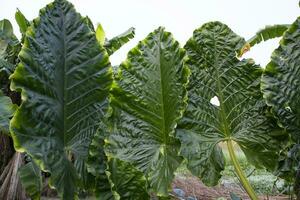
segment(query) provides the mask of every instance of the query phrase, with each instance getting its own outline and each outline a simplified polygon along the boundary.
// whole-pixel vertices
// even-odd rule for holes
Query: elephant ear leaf
[[[279,47],[272,53],[271,62],[267,65],[262,78],[262,90],[268,105],[270,105],[277,116],[282,126],[292,133],[293,138],[298,144],[300,141],[300,101],[299,103],[300,95],[300,73],[299,69],[300,65],[300,48],[298,44],[300,43],[300,16],[284,34]]]
[[[9,20],[5,19],[4,19],[0,21],[0,36],[1,46],[3,41],[4,42],[8,45],[14,46],[14,45],[18,44],[18,40],[14,34],[12,25]]]
[[[51,172],[50,185],[58,190],[59,195],[64,199],[77,199],[78,174],[73,164],[73,160],[88,156],[88,147],[98,127],[98,123],[108,108],[108,95],[112,80],[112,72],[106,51],[98,44],[95,34],[89,27],[82,16],[75,11],[73,5],[63,0],[56,0],[40,11],[40,17],[33,22],[31,26],[27,29],[23,47],[19,55],[20,62],[15,71],[11,76],[11,89],[22,92],[22,103],[11,121],[11,130],[16,150],[22,152],[27,152],[43,171]]]
[[[276,24],[278,25],[267,26],[260,30],[251,38],[250,38],[240,51],[239,56],[241,56],[246,52],[252,47],[264,41],[265,41],[279,37],[281,37],[284,33],[290,26],[289,24]]]
[[[105,43],[106,36],[105,38],[105,32],[101,24],[99,23],[96,30],[96,36],[97,40],[102,47]]]
[[[9,129],[10,117],[11,119],[17,107],[17,105],[13,104],[10,98],[4,95],[2,91],[0,89],[0,133],[10,134],[9,133]]]
[[[130,200],[134,198],[136,200],[145,200],[150,199],[150,197],[146,189],[147,187],[145,178],[142,172],[138,171],[138,170],[128,163],[115,158],[110,158],[108,162],[109,170],[107,173],[112,185],[112,190],[116,192],[120,200]]]
[[[112,89],[111,106],[113,110],[112,119],[113,123],[112,132],[109,138],[108,145],[108,153],[122,160],[129,162],[143,172],[150,182],[150,187],[160,196],[168,196],[168,188],[174,176],[174,172],[183,159],[178,155],[180,143],[174,136],[175,127],[186,106],[186,86],[188,78],[189,70],[184,64],[185,51],[179,47],[178,42],[174,40],[171,33],[165,32],[163,28],[159,28],[151,33],[133,49],[128,53],[127,60],[120,65],[119,72],[113,85]]]
[[[279,131],[274,120],[266,115],[267,108],[260,92],[260,80],[262,69],[258,66],[254,64],[252,60],[239,60],[236,53],[245,43],[244,39],[237,35],[225,25],[219,22],[211,22],[194,31],[192,38],[189,39],[185,46],[188,56],[187,64],[191,70],[191,75],[188,88],[189,100],[188,107],[182,119],[178,125],[176,135],[181,140],[182,146],[181,154],[188,159],[188,167],[192,173],[200,177],[205,184],[210,185],[216,185],[221,175],[220,173],[224,168],[224,157],[221,149],[219,145],[222,142],[227,142],[228,146],[232,147],[232,142],[239,145],[251,163],[259,167],[265,166],[270,169],[275,168],[277,160],[280,142],[276,139],[283,133]]]
[[[18,40],[16,36],[14,34],[12,25],[9,20],[5,19],[1,20],[0,21],[0,59],[3,60],[3,59],[14,64],[16,55],[18,54],[20,49],[20,45]]]
[[[135,29],[132,27],[128,29],[128,30],[121,34],[112,38],[113,39],[107,40],[104,44],[104,46],[107,51],[109,55],[111,55],[119,49],[131,39],[134,37],[135,33]],[[101,34],[104,34],[105,37],[105,34],[102,28],[102,30],[101,31],[102,26],[98,31],[99,26],[98,25],[97,32],[100,38]],[[99,42],[99,39],[98,40]]]
[[[95,192],[97,197],[104,200],[119,199],[124,200],[133,198],[138,200],[139,199],[143,200],[150,199],[146,189],[146,181],[143,173],[139,171],[130,164],[115,158],[107,158],[104,151],[104,138],[108,136],[108,127],[103,123],[101,123],[99,130],[93,139],[89,149],[90,153],[88,161],[88,171],[96,177],[96,183]]]
[[[15,17],[16,21],[19,26],[20,32],[23,34],[21,35],[25,35],[27,29],[30,25],[30,23],[19,9],[18,8],[16,14],[15,12]]]
[[[105,145],[104,138],[107,136],[108,132],[108,128],[105,123],[101,122],[99,128],[92,141],[89,147],[89,154],[87,164],[89,174],[90,172],[95,178],[96,182],[94,190],[96,197],[102,200],[110,200],[114,199],[114,196],[116,196],[116,192],[112,191],[111,184],[111,183],[106,173],[107,167],[108,167],[107,160],[108,160],[104,150],[104,143]]]
[[[281,160],[281,164],[278,169],[278,175],[288,180],[294,180],[294,192],[299,199],[300,195],[300,149],[300,132],[300,104],[299,100],[300,96],[299,94],[300,90],[299,68],[300,64],[300,49],[299,45],[300,41],[300,16],[296,20],[284,34],[282,39],[281,39],[279,47],[273,52],[270,63],[267,65],[262,77],[262,82],[261,86],[263,93],[268,105],[271,106],[273,112],[276,116],[280,125],[286,129],[291,135],[293,142],[288,152],[285,153],[285,159]]]
[[[27,194],[34,200],[38,200],[40,199],[43,185],[42,184],[42,178],[41,171],[37,165],[32,161],[31,161],[19,168],[19,174],[22,185],[25,189]]]

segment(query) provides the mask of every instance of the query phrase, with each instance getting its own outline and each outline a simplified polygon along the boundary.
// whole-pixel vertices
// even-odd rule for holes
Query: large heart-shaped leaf
[[[173,173],[181,162],[181,158],[178,154],[180,143],[174,136],[175,127],[178,120],[181,117],[186,105],[186,91],[185,86],[187,82],[189,70],[184,65],[184,58],[185,54],[184,50],[180,48],[178,42],[174,40],[170,33],[165,32],[163,28],[159,28],[150,34],[134,48],[128,54],[127,60],[120,65],[119,71],[112,89],[111,105],[113,109],[112,117],[113,121],[112,133],[109,139],[108,152],[121,159],[129,162],[143,172],[150,181],[150,187],[160,195],[164,196],[168,195],[168,187],[174,177]]]
[[[296,142],[300,143],[300,71],[300,45],[300,16],[284,34],[283,38],[280,42],[280,46],[274,51],[272,55],[271,62],[267,65],[264,73],[262,79],[262,89],[263,93],[268,105],[270,105],[282,124],[286,128],[293,134],[293,137]]]
[[[284,34],[279,46],[273,53],[271,58],[271,62],[267,65],[263,75],[261,87],[268,105],[270,105],[280,124],[291,134],[294,145],[288,153],[283,161],[284,165],[280,166],[278,171],[280,175],[287,179],[295,179],[294,190],[298,198],[300,198],[300,164],[299,157],[300,153],[299,149],[300,139],[300,80],[300,44],[300,16],[297,19]]]
[[[276,164],[280,147],[280,142],[276,140],[282,133],[276,126],[273,119],[269,118],[266,114],[266,106],[260,92],[260,78],[262,71],[260,67],[254,64],[252,60],[239,60],[235,55],[245,43],[244,39],[240,37],[233,32],[225,25],[219,22],[211,22],[194,31],[193,37],[189,40],[185,46],[188,56],[187,64],[191,70],[191,76],[188,88],[189,100],[188,108],[178,126],[177,136],[182,141],[182,155],[186,157],[188,162],[188,167],[192,173],[200,177],[206,185],[213,185],[217,184],[220,177],[220,173],[224,168],[224,157],[221,149],[218,144],[222,142],[230,142],[227,144],[232,146],[232,141],[236,142],[241,148],[249,160],[258,167],[265,166],[272,170]]]
[[[72,162],[73,159],[87,157],[89,144],[98,127],[99,122],[108,108],[108,102],[107,98],[112,80],[112,72],[106,51],[98,43],[94,33],[89,27],[84,19],[75,10],[71,4],[63,0],[56,0],[40,11],[40,15],[27,30],[23,47],[19,55],[21,61],[11,78],[12,82],[11,86],[12,90],[22,91],[22,103],[11,122],[11,130],[14,141],[15,148],[22,152],[26,151],[43,170],[51,173],[50,184],[57,189],[63,199],[74,199],[77,193],[78,177]]]

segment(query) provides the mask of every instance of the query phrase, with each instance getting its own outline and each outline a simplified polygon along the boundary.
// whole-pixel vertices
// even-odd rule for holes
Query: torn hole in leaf
[[[220,106],[220,104],[219,100],[217,96],[213,96],[215,97],[211,98],[210,102],[211,104],[216,106]]]

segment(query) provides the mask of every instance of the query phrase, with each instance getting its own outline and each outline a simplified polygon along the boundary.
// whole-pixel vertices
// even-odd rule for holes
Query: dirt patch
[[[208,187],[203,184],[198,178],[194,177],[183,177],[179,176],[174,180],[172,184],[172,188],[178,188],[184,191],[185,193],[185,198],[189,197],[195,197],[199,200],[214,200],[221,197],[228,199],[230,199],[230,193],[232,192],[243,199],[244,200],[250,200],[250,199],[246,193],[238,186],[237,187],[231,186],[225,186],[221,184],[217,186],[213,187]],[[287,196],[260,196],[260,200],[287,200],[290,198]],[[174,192],[173,194],[175,196],[176,196]],[[174,199],[178,199],[180,198],[176,198]]]

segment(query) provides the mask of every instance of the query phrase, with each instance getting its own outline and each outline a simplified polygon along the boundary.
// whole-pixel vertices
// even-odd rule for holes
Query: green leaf
[[[14,47],[18,45],[19,43],[18,39],[16,37],[13,32],[13,28],[9,20],[5,19],[4,19],[0,21],[0,59],[4,59],[10,56],[9,54],[11,54]]]
[[[96,36],[98,41],[101,46],[103,46],[105,42],[105,32],[101,24],[99,23],[96,30]]]
[[[131,165],[130,164],[120,160],[118,159],[112,158],[108,161],[109,169],[109,178],[113,185],[113,190],[117,192],[120,200],[145,200],[150,199],[150,197],[146,189],[146,180],[142,172],[138,171]]]
[[[266,27],[260,30],[251,38],[247,41],[247,43],[242,49],[239,56],[241,56],[251,48],[249,47],[252,47],[262,42],[262,41],[266,41],[270,39],[273,39],[277,37],[281,37],[284,33],[290,26],[289,24],[280,24],[278,25],[266,26]]]
[[[104,46],[107,51],[109,55],[111,55],[119,49],[131,39],[134,37],[135,33],[135,29],[132,27],[123,33],[109,40],[104,43]],[[104,36],[105,38],[105,35],[103,29],[102,29]],[[99,29],[99,26],[98,27]],[[97,30],[98,32],[98,29]]]
[[[263,41],[268,41],[266,40],[272,39],[277,37],[281,37],[284,33],[290,26],[289,24],[281,24],[277,25],[267,26],[266,27],[260,30],[251,38],[246,42],[249,43],[251,47],[257,44],[258,44]]]
[[[87,15],[85,18],[84,16],[84,21],[90,29],[91,31],[95,32],[93,23],[89,17]]]
[[[10,134],[9,133],[9,125],[10,119],[13,115],[17,107],[17,105],[13,104],[12,103],[10,98],[4,95],[2,91],[0,89],[0,133]]]
[[[9,62],[4,59],[1,59],[0,57],[0,73],[3,72],[7,75],[10,75],[15,69],[15,65]]]
[[[19,168],[19,174],[22,185],[25,189],[27,194],[34,200],[38,200],[41,198],[42,186],[43,188],[42,182],[41,169],[40,171],[39,167],[32,161],[28,163]]]
[[[300,78],[299,80],[300,73],[299,69],[300,65],[300,48],[298,44],[300,43],[300,16],[284,34],[279,47],[272,53],[271,62],[267,65],[262,78],[262,85],[261,87],[268,105],[272,107],[272,110],[279,119],[281,125],[287,129],[292,135],[295,142],[300,143],[300,92]]]
[[[15,19],[18,25],[19,25],[20,31],[22,34],[23,35],[25,34],[27,29],[30,25],[30,23],[19,9],[17,9],[17,12],[15,14]]]
[[[13,34],[14,36],[13,29],[12,25],[9,20],[5,19],[4,19],[0,21],[0,35],[1,39],[4,38],[10,38]]]
[[[111,105],[113,109],[113,129],[108,144],[109,152],[120,159],[129,162],[143,172],[150,181],[150,187],[161,196],[168,196],[168,188],[174,176],[174,172],[181,162],[182,158],[178,154],[180,143],[174,136],[175,127],[186,106],[186,86],[189,72],[188,68],[183,65],[185,53],[169,32],[165,32],[163,28],[159,28],[151,33],[133,49],[128,53],[127,60],[120,65],[119,72],[112,90]]]
[[[236,53],[245,43],[244,39],[237,35],[225,25],[219,22],[211,22],[194,31],[192,38],[190,38],[185,46],[188,56],[187,64],[191,70],[191,75],[188,88],[189,100],[188,108],[178,126],[176,133],[182,144],[181,154],[188,160],[188,167],[193,174],[199,176],[206,185],[216,185],[221,176],[220,172],[224,169],[224,157],[219,144],[226,141],[233,141],[239,145],[244,152],[249,161],[258,167],[266,166],[269,170],[275,168],[280,148],[280,141],[281,137],[284,133],[277,127],[273,119],[269,118],[266,113],[267,108],[260,92],[260,78],[262,71],[260,67],[254,64],[252,60],[248,59],[240,60],[236,57]],[[212,99],[219,99],[214,105]]]
[[[83,157],[87,158],[89,145],[98,127],[99,122],[108,108],[108,94],[112,80],[112,72],[106,51],[99,46],[94,33],[89,27],[84,19],[75,10],[73,5],[63,0],[56,0],[40,11],[40,17],[34,21],[27,31],[23,46],[19,56],[21,62],[11,76],[11,89],[22,92],[22,103],[11,121],[11,130],[16,150],[22,152],[27,152],[39,166],[43,170],[51,173],[50,185],[58,190],[59,195],[64,199],[77,199],[78,174],[71,160]]]
[[[108,136],[108,127],[102,122],[101,125],[91,144],[89,149],[90,153],[88,161],[88,171],[96,177],[96,188],[95,192],[97,197],[102,200],[121,199],[121,200],[130,199],[150,199],[146,189],[146,182],[145,178],[142,173],[138,171],[129,164],[114,158],[110,158],[109,161],[104,151],[104,138]]]
[[[92,141],[89,147],[89,154],[87,164],[87,171],[97,178],[95,178],[96,180],[95,193],[97,197],[98,198],[102,200],[107,200],[114,199],[115,193],[111,188],[111,184],[106,173],[107,167],[107,157],[104,151],[104,143],[105,145],[104,139],[108,134],[108,128],[106,124],[103,119],[100,123],[100,124],[99,128]]]
[[[9,20],[6,19],[0,20],[0,41],[1,47],[3,42],[4,42],[8,45],[15,46],[17,43],[18,45],[18,40],[14,34],[12,25]],[[2,50],[2,47],[1,48]]]
[[[300,104],[299,100],[300,96],[299,94],[300,86],[299,72],[300,60],[299,58],[300,54],[300,49],[299,45],[300,41],[300,16],[297,19],[284,34],[282,39],[281,39],[279,47],[273,52],[270,63],[267,65],[262,78],[261,88],[268,105],[271,106],[273,112],[278,119],[280,125],[286,129],[291,135],[291,137],[295,144],[291,148],[291,149],[281,161],[277,173],[282,177],[288,180],[294,180],[294,191],[299,199],[300,197],[300,184],[299,179],[300,173],[299,169],[300,163],[298,159],[300,154],[299,148],[300,140],[300,110],[299,108]]]

